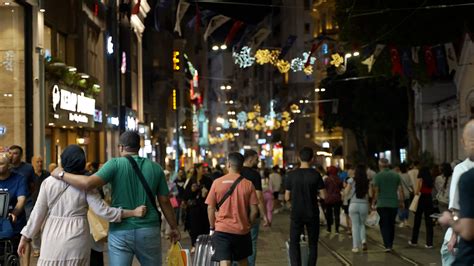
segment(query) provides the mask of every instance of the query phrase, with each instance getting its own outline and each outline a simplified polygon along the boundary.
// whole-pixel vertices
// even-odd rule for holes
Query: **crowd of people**
[[[465,125],[462,139],[468,159],[438,165],[415,162],[408,164],[390,165],[388,159],[378,160],[378,169],[361,164],[346,165],[344,169],[333,166],[325,167],[314,163],[314,150],[306,147],[299,151],[299,166],[293,169],[259,167],[259,154],[253,150],[245,150],[244,154],[229,153],[225,166],[210,167],[206,164],[196,164],[188,169],[182,168],[175,172],[170,169],[165,170],[155,162],[138,156],[140,137],[136,132],[126,132],[121,135],[119,149],[120,157],[111,159],[103,165],[87,162],[81,146],[70,145],[62,152],[60,166],[50,165],[48,172],[44,169],[42,157],[34,156],[31,165],[22,160],[24,150],[16,144],[10,147],[9,154],[0,156],[0,188],[9,194],[8,218],[12,225],[10,241],[22,259],[22,265],[29,265],[30,245],[35,256],[39,256],[38,265],[103,265],[103,243],[93,241],[89,227],[88,210],[111,222],[108,237],[109,263],[113,265],[131,265],[134,256],[144,265],[159,265],[162,260],[161,236],[175,242],[181,238],[179,226],[190,235],[191,255],[196,253],[197,238],[201,235],[213,234],[213,243],[216,248],[214,259],[226,266],[238,261],[241,265],[255,265],[257,254],[257,240],[261,226],[270,228],[275,213],[290,209],[289,259],[292,265],[300,265],[307,260],[309,265],[316,265],[320,225],[324,225],[328,234],[340,234],[343,224],[346,231],[352,238],[352,252],[357,253],[368,250],[366,228],[367,217],[378,215],[378,223],[386,252],[393,251],[397,219],[399,227],[411,227],[412,233],[408,245],[417,247],[423,219],[426,231],[425,248],[430,249],[439,246],[443,265],[470,265],[474,263],[474,216],[472,207],[474,183],[474,120]],[[443,243],[434,243],[433,234],[437,223],[448,228]],[[300,247],[301,235],[306,232],[309,250],[308,258],[302,258]],[[109,206],[103,199],[108,188],[111,192]]]

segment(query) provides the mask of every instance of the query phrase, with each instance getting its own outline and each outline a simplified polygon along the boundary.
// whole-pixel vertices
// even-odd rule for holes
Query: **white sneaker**
[[[353,248],[352,251],[354,253],[358,253],[359,252],[359,248]]]

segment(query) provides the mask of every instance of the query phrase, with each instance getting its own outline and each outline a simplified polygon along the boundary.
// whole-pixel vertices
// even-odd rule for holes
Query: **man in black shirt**
[[[474,265],[474,193],[471,192],[474,191],[474,167],[461,175],[458,186],[459,190],[459,203],[460,205],[459,216],[454,216],[449,212],[444,212],[442,217],[439,219],[440,224],[449,225],[453,228],[455,232],[459,234],[461,238],[458,244],[458,251],[454,263],[451,265]]]
[[[324,199],[326,193],[324,187],[324,183],[320,174],[314,169],[310,168],[310,164],[313,158],[313,151],[310,147],[305,147],[299,152],[300,160],[300,167],[288,173],[286,184],[285,201],[291,201],[292,206],[291,213],[290,236],[290,259],[291,265],[302,265],[300,249],[300,236],[304,231],[305,226],[308,234],[308,240],[309,252],[308,265],[316,265],[317,259],[317,246],[319,234],[319,220],[318,195],[318,190],[320,197]]]
[[[258,202],[259,216],[263,218],[264,226],[269,226],[268,219],[267,219],[265,206],[263,198],[262,186],[262,182],[260,173],[256,169],[258,164],[259,158],[258,153],[253,150],[246,150],[244,153],[244,166],[240,172],[241,175],[247,179],[252,182],[255,188]],[[260,224],[259,219],[256,219],[256,222],[252,225],[251,232],[252,244],[253,250],[253,254],[248,259],[248,266],[255,266],[256,256],[256,248],[259,230]]]

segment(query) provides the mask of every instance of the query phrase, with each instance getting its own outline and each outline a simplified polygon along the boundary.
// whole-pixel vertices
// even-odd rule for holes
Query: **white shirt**
[[[408,171],[408,176],[409,174],[411,182],[413,190],[414,191],[416,191],[417,187],[416,187],[418,183],[418,176],[419,170],[416,168],[414,168]]]
[[[280,174],[276,173],[271,173],[269,176],[270,182],[272,187],[272,191],[275,192],[279,192],[281,188],[282,182],[282,176]]]
[[[459,192],[458,185],[460,178],[461,175],[466,172],[472,168],[474,168],[474,162],[473,162],[468,158],[454,168],[454,169],[450,186],[449,199],[449,209],[454,209],[458,210],[460,209],[459,200]],[[451,239],[452,233],[452,228],[449,228],[446,233],[444,238],[447,242]]]

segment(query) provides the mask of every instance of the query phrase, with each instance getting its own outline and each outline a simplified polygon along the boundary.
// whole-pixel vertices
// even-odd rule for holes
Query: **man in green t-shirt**
[[[109,250],[109,265],[127,266],[132,264],[134,254],[142,265],[161,265],[161,244],[160,215],[147,197],[144,187],[129,161],[125,156],[130,156],[135,160],[147,183],[155,197],[157,196],[160,207],[172,229],[169,237],[173,243],[181,239],[174,212],[169,200],[169,193],[163,170],[158,164],[146,158],[139,157],[138,152],[140,148],[140,137],[137,132],[127,131],[120,136],[118,149],[121,157],[111,159],[96,173],[90,176],[76,175],[64,172],[60,166],[52,172],[52,176],[65,181],[73,186],[87,191],[100,187],[108,183],[112,185],[112,206],[127,209],[133,209],[143,204],[147,205],[148,213],[142,218],[131,218],[125,219],[120,223],[111,223],[108,240]]]
[[[395,223],[398,207],[405,208],[404,204],[403,191],[401,184],[401,180],[399,175],[389,169],[389,163],[387,159],[384,158],[379,160],[379,164],[380,172],[375,175],[373,183],[374,191],[374,195],[372,203],[372,209],[376,208],[380,218],[379,224],[386,252],[392,251],[395,232]]]

